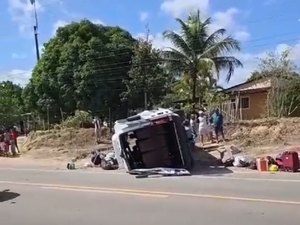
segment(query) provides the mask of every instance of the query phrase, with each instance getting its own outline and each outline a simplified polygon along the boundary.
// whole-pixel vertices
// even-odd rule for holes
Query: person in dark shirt
[[[222,113],[220,113],[219,109],[216,109],[211,119],[214,127],[217,143],[219,143],[219,134],[221,134],[222,138],[223,143],[225,140],[223,128],[223,117]]]

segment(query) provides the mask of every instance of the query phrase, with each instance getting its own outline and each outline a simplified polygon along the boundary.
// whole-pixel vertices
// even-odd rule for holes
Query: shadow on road
[[[211,153],[212,151],[216,151],[216,146],[212,146],[205,149],[200,148],[196,146],[193,153],[193,156],[195,160],[195,163],[194,168],[192,172],[192,175],[210,175],[221,176],[227,174],[233,173],[233,171],[223,166],[220,158],[218,158],[212,154]]]
[[[20,194],[14,192],[10,192],[10,190],[3,190],[5,191],[1,191],[0,194],[0,203],[3,202],[11,200],[16,198],[20,196]]]

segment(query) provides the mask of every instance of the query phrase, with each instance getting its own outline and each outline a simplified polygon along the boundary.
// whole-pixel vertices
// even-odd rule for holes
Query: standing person
[[[199,118],[198,116],[199,124],[199,131],[200,143],[203,147],[204,145],[204,136],[208,136],[208,121],[206,116],[204,112],[203,111],[199,111]]]
[[[1,129],[0,134],[0,151],[1,155],[0,153],[1,156],[4,155],[5,151],[5,148],[4,135]]]
[[[16,127],[12,127],[14,128],[11,130],[11,138],[14,143],[16,150],[17,148],[18,153],[20,153],[20,152],[17,141],[18,133],[16,129]]]
[[[191,115],[190,123],[190,127],[196,138],[198,135],[198,125],[197,116],[194,114]]]
[[[220,113],[219,109],[216,109],[212,116],[212,120],[215,132],[217,143],[219,143],[219,134],[221,134],[223,143],[225,140],[223,128],[223,117],[222,113]]]
[[[93,123],[94,125],[94,129],[96,141],[99,144],[101,141],[101,120],[96,116],[95,118],[94,116]]]
[[[8,156],[9,154],[10,138],[10,135],[8,130],[5,130],[4,135],[4,144],[5,142],[4,146],[4,150],[5,156]]]
[[[194,139],[195,141],[195,136],[193,130],[191,128],[190,123],[187,119],[183,124],[186,132],[189,143],[190,149],[192,152],[194,149],[195,143]]]

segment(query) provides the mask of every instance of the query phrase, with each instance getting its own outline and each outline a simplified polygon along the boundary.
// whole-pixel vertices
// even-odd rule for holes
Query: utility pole
[[[147,110],[148,110],[148,92],[147,94],[148,87],[146,77],[146,72],[144,67],[144,79],[143,77],[144,81],[144,109]],[[149,26],[147,23],[145,27],[146,29],[146,43],[148,46],[149,41],[150,31]]]
[[[40,59],[39,47],[38,38],[38,19],[37,15],[36,2],[35,0],[30,0],[31,4],[33,5],[34,9],[35,24],[33,28],[34,28],[34,35],[35,41],[36,53],[37,61],[41,60]]]

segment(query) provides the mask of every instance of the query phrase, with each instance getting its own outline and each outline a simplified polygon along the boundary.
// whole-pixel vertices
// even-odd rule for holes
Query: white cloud
[[[27,58],[27,54],[23,53],[12,53],[11,56],[13,59],[23,59]]]
[[[238,22],[238,18],[237,18],[241,13],[238,9],[234,8],[229,8],[229,9],[223,12],[217,12],[213,14],[212,19],[213,17],[213,22],[211,26],[211,31],[222,28],[225,28],[228,32],[230,34],[235,38],[240,41],[246,41],[250,38],[250,34],[247,31],[245,27],[241,26]]]
[[[214,13],[213,17],[214,21],[215,24],[220,28],[225,28],[227,29],[231,27],[236,25],[235,16],[238,15],[239,11],[238,9],[234,8],[229,8],[229,9],[223,12],[218,12]]]
[[[172,15],[174,17],[179,17],[192,11],[198,8],[203,16],[207,16],[209,10],[209,6],[210,0],[165,0],[161,5],[161,10],[168,14]]]
[[[23,34],[32,34],[33,25],[35,24],[34,15],[34,7],[31,3],[30,0],[8,0],[9,10],[11,17],[12,21],[18,25],[19,31]],[[39,0],[37,1],[36,2],[36,6],[38,17],[39,17],[41,13],[43,13],[51,6],[59,7],[59,10],[62,10],[63,2],[63,0]]]
[[[34,23],[33,17],[34,15],[34,8],[32,4],[31,4],[29,0],[9,0],[9,11],[11,15],[12,20],[18,25],[19,31],[23,33],[27,33],[30,29],[31,31]],[[39,2],[36,2],[36,7],[38,12],[44,10],[44,9]]]
[[[13,69],[13,70],[6,72],[0,72],[0,81],[6,81],[8,80],[13,82],[14,83],[22,85],[20,86],[25,86],[28,82],[31,77],[32,71],[33,70],[25,70],[17,69]]]
[[[222,79],[220,82],[221,85],[224,85],[224,87],[228,87],[231,86],[244,82],[250,77],[252,72],[259,69],[258,67],[259,65],[260,59],[266,57],[268,51],[261,51],[263,52],[253,53],[254,54],[248,53],[239,53],[235,54],[235,58],[236,56],[243,64],[243,68],[237,68],[229,83],[227,85]],[[278,54],[279,54],[286,50],[290,50],[290,58],[295,64],[299,66],[300,64],[300,39],[299,42],[294,45],[289,45],[285,43],[278,44],[275,48],[269,50],[269,51],[273,51]]]
[[[243,30],[239,30],[234,33],[234,37],[238,40],[242,42],[249,40],[250,36],[250,33],[246,32],[248,31]]]
[[[236,8],[232,7],[225,11],[221,11],[213,13],[212,14],[213,23],[211,25],[211,32],[221,28],[225,28],[228,32],[232,36],[240,41],[246,41],[250,39],[250,35],[245,27],[239,24],[238,17],[241,16],[241,12]],[[185,15],[191,11],[198,9],[200,10],[201,16],[203,19],[208,17],[211,13],[209,12],[210,6],[210,0],[165,0],[161,5],[161,10],[170,15],[174,17],[180,17]]]
[[[290,55],[289,55],[291,60],[292,60],[297,64],[299,65],[300,63],[300,40],[294,45],[289,45],[285,43],[278,44],[275,50],[278,53],[280,53],[286,50],[289,50]]]
[[[144,21],[148,20],[149,16],[149,13],[147,12],[140,12],[140,21],[142,22],[146,22]]]

